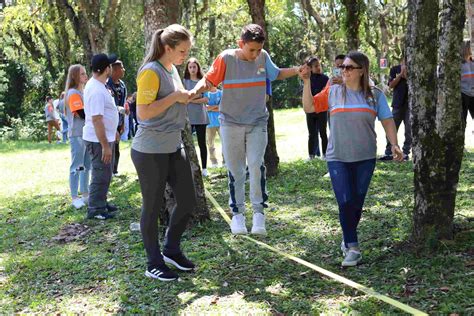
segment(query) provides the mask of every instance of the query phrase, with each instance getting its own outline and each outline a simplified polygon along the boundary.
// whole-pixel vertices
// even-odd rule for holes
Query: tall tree
[[[73,27],[75,34],[80,40],[86,56],[85,64],[89,64],[91,59],[94,54],[108,51],[109,40],[114,27],[114,22],[120,6],[120,0],[108,0],[107,6],[103,9],[102,1],[98,0],[72,0],[72,3],[68,0],[55,0],[58,7],[65,12]]]
[[[464,136],[461,127],[460,70],[460,51],[465,15],[465,0],[443,0],[441,6],[441,18],[439,22],[440,6],[439,1],[409,0],[408,61],[408,76],[410,107],[412,111],[413,149],[414,165],[414,192],[415,196],[413,238],[421,245],[433,246],[438,239],[449,239],[453,237],[453,222],[456,192],[463,153]]]
[[[278,172],[279,158],[276,145],[274,118],[272,99],[270,96],[266,104],[269,113],[269,117],[267,125],[268,137],[268,143],[266,148],[265,155],[264,159],[267,170],[266,171],[268,176],[275,176]],[[265,0],[247,0],[249,6],[250,14],[252,18],[252,22],[259,25],[264,29],[267,34],[267,38],[264,44],[264,49],[269,53],[269,39],[267,31],[267,27],[265,17]]]
[[[359,35],[359,28],[362,16],[364,12],[364,8],[365,6],[363,0],[341,0],[346,10],[346,15],[344,23],[345,27],[347,42],[347,46],[348,50],[357,50],[360,44]]]
[[[155,31],[171,24],[179,22],[180,14],[180,9],[179,2],[174,0],[145,0],[144,14],[145,36],[146,46],[149,47],[152,36]],[[192,138],[189,122],[187,122],[184,130],[182,136],[186,152],[190,161],[193,174],[195,190],[197,197],[197,205],[194,219],[200,222],[209,219],[209,213],[205,196],[205,191],[201,171]],[[159,216],[161,224],[167,224],[169,219],[169,215],[176,203],[170,186],[167,184],[164,200],[165,198],[164,208]]]

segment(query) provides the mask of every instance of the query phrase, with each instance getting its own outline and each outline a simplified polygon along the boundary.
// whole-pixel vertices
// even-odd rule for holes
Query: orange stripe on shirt
[[[463,77],[461,78],[474,78],[474,74],[465,74],[461,76]]]
[[[335,113],[344,112],[367,112],[372,114],[375,116],[376,116],[376,112],[374,110],[362,108],[353,108],[349,109],[337,109],[330,111],[330,113],[331,115]]]
[[[264,81],[260,81],[262,82],[257,82],[239,83],[229,84],[225,84],[222,86],[226,89],[243,88],[244,88],[260,86],[266,86],[266,82]]]

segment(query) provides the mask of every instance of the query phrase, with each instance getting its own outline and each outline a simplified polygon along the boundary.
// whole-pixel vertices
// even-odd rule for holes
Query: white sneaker
[[[207,177],[208,176],[208,172],[207,169],[202,169],[202,175],[203,177]]]
[[[216,163],[212,163],[211,166],[211,168],[218,168],[218,164]]]
[[[253,223],[251,231],[252,234],[263,235],[267,235],[267,232],[265,226],[265,215],[261,213],[254,213],[253,216]]]
[[[245,216],[242,214],[235,214],[237,215],[233,215],[231,223],[231,230],[232,234],[239,235],[244,234],[248,234],[248,231],[245,224]]]
[[[77,209],[79,209],[85,206],[85,204],[81,198],[76,198],[72,200],[72,205]]]
[[[330,178],[330,173],[328,172],[322,177],[325,178]]]
[[[89,197],[87,196],[82,196],[82,200],[85,205],[88,205]]]
[[[62,139],[62,133],[60,131],[56,131],[56,134],[57,138]]]

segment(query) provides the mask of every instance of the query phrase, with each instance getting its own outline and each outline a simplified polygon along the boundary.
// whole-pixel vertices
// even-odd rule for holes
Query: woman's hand
[[[304,65],[299,68],[298,75],[303,81],[311,79],[310,78],[311,71],[309,67],[310,66]]]
[[[183,90],[179,90],[174,92],[175,96],[176,94],[176,102],[186,104],[190,101],[189,100],[195,97],[195,95],[192,91]]]
[[[398,145],[392,145],[391,148],[393,159],[393,160],[398,161],[403,161],[403,153]]]

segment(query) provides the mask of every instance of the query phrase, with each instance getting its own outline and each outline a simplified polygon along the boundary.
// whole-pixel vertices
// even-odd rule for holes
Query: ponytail
[[[155,61],[159,59],[164,55],[165,51],[165,46],[167,45],[172,48],[174,48],[182,42],[188,40],[192,41],[192,36],[190,32],[184,27],[178,24],[173,24],[163,29],[159,29],[153,34],[151,44],[142,64],[139,71],[144,67],[147,63]]]

